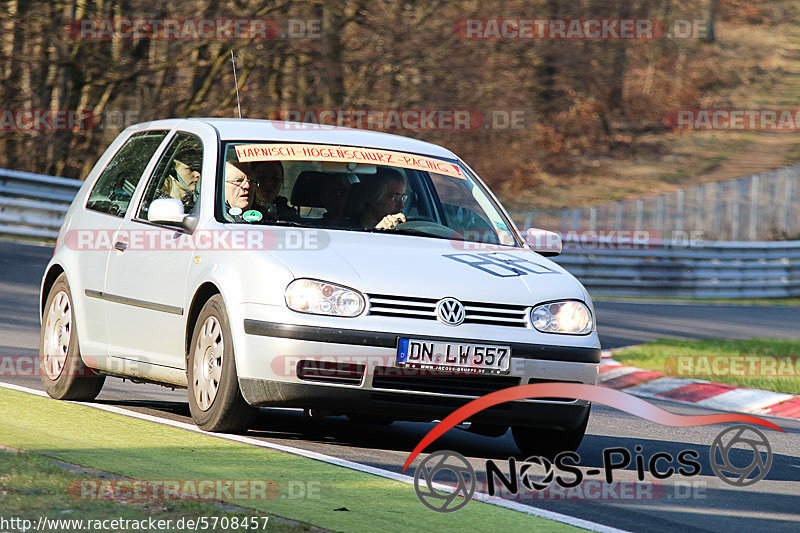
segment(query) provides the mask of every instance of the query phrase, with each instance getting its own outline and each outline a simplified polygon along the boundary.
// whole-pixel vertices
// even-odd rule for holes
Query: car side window
[[[191,213],[195,208],[199,197],[201,172],[203,157],[203,148],[201,139],[193,134],[182,132],[178,132],[170,143],[161,158],[147,185],[139,210],[137,218],[147,220],[149,207],[154,200],[164,198],[174,198],[180,200],[183,204],[185,213]]]
[[[490,231],[492,227],[491,223],[478,213],[486,212],[481,207],[467,181],[446,176],[431,172],[430,176],[442,205],[447,225],[458,230],[467,230],[486,229]]]
[[[106,166],[94,186],[87,201],[86,208],[120,217],[125,216],[133,194],[147,165],[157,149],[168,133],[167,129],[137,133],[131,136],[117,152]]]

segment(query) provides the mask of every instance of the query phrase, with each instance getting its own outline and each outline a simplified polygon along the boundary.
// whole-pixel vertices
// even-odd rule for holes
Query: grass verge
[[[335,531],[467,531],[479,523],[490,524],[502,531],[565,531],[575,529],[563,524],[473,501],[458,512],[443,514],[430,511],[419,502],[412,486],[402,483],[312,460],[113,414],[72,403],[60,402],[3,388],[0,393],[0,444],[138,480],[272,480],[279,486],[276,498],[269,500],[223,501],[258,511]],[[57,484],[51,490],[65,493],[67,488]]]
[[[95,520],[125,520],[150,525],[150,518],[155,523],[170,524],[176,526],[201,517],[211,518],[208,531],[228,531],[232,523],[256,524],[260,530],[283,533],[302,532],[311,529],[301,525],[292,525],[260,516],[254,513],[205,502],[191,501],[159,501],[145,500],[119,501],[76,499],[65,488],[80,482],[88,476],[72,472],[48,459],[35,454],[22,452],[14,453],[0,451],[0,506],[7,521],[13,516],[21,526],[37,524],[41,516],[51,520],[45,530],[79,530],[81,522],[85,524]]]
[[[756,339],[740,340],[669,340],[665,339],[613,352],[613,358],[623,364],[662,372],[675,376],[701,379],[743,387],[800,395],[800,340],[768,339]],[[703,357],[688,357],[684,356],[707,356]]]

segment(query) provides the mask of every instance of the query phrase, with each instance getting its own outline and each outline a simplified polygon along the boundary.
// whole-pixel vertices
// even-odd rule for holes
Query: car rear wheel
[[[40,375],[43,386],[48,395],[55,399],[87,401],[94,400],[103,387],[105,376],[100,375],[85,365],[81,357],[72,298],[66,276],[62,273],[56,280],[49,292],[43,313],[39,347],[40,361]]]
[[[246,403],[239,389],[231,331],[221,295],[213,295],[202,309],[195,324],[187,362],[188,391],[190,411],[194,422],[202,429],[207,431],[236,433],[246,431],[258,410]]]
[[[560,453],[566,451],[576,451],[579,447],[585,434],[589,418],[590,409],[587,409],[584,419],[574,428],[570,430],[516,426],[512,426],[512,437],[524,457],[539,456],[547,457],[551,459]]]

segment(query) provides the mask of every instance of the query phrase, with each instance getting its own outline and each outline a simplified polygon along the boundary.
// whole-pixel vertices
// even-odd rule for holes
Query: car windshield
[[[222,221],[251,224],[288,225],[358,231],[376,231],[519,247],[507,221],[494,202],[463,165],[455,161],[385,150],[311,144],[287,144],[248,142],[228,142],[223,145],[224,165],[219,187],[219,203]]]

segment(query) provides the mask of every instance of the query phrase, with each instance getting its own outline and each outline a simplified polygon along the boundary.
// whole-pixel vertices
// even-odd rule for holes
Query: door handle
[[[115,242],[114,247],[117,251],[124,252],[127,248],[128,244],[124,242]]]

